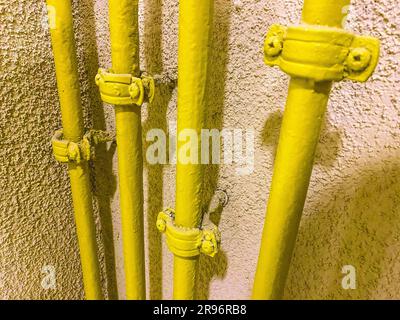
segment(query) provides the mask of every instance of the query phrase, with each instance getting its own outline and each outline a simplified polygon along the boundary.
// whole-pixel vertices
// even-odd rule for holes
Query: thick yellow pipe
[[[118,154],[119,182],[122,229],[126,293],[127,299],[132,300],[146,299],[145,286],[145,272],[143,210],[143,170],[142,145],[141,106],[132,105],[126,106],[115,106],[116,124],[116,135]],[[125,74],[131,74],[136,77],[140,76],[139,57],[138,12],[138,0],[109,0],[110,31],[112,58],[112,68],[114,73]]]
[[[267,210],[253,292],[253,299],[278,299],[282,298],[300,221],[306,197],[313,165],[315,151],[332,84],[331,82],[320,82],[299,78],[291,78],[288,95],[275,162],[273,177]],[[350,4],[350,0],[305,0],[302,19],[305,24],[321,25],[341,28],[346,8]]]
[[[205,97],[207,73],[209,36],[211,23],[212,0],[187,0],[179,2],[179,39],[178,58],[178,153],[176,187],[176,210],[175,223],[180,226],[191,228],[196,228],[200,227],[202,217],[201,213],[202,166],[198,163],[183,164],[179,154],[179,150],[187,141],[179,139],[179,135],[186,129],[195,129],[198,135],[204,123]],[[195,298],[195,291],[196,273],[198,262],[198,257],[192,258],[174,257],[174,299],[182,299],[189,300]]]
[[[72,16],[71,0],[46,0],[49,7],[49,19],[57,82],[62,118],[63,131],[65,139],[75,142],[81,141],[84,132],[83,117],[80,96],[80,91],[75,47]],[[88,166],[86,162],[79,164],[72,163],[68,164],[76,224],[80,253],[85,294],[86,299],[103,299],[100,278],[99,264],[97,256],[96,239],[92,205],[92,197],[91,193]]]

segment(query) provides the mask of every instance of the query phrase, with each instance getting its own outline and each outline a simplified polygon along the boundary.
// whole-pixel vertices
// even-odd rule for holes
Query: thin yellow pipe
[[[116,137],[118,153],[119,182],[121,214],[126,292],[127,299],[132,300],[146,299],[145,278],[144,235],[143,218],[143,170],[142,145],[141,108],[135,105],[126,106],[115,106],[116,124]],[[138,12],[138,0],[109,0],[109,10],[112,64],[113,72],[123,74],[131,74],[136,77],[140,76],[139,57]]]
[[[84,132],[83,117],[80,96],[80,91],[75,47],[72,16],[71,1],[67,0],[62,1],[58,0],[46,0],[49,7],[49,21],[51,25],[51,35],[60,105],[62,116],[63,131],[65,139],[75,142],[81,141]],[[86,299],[92,300],[103,299],[100,277],[99,265],[97,254],[96,239],[92,205],[92,198],[90,186],[89,173],[87,161],[79,164],[69,163],[68,168],[72,193],[77,233],[79,245],[82,268],[83,280]]]
[[[179,2],[179,37],[178,60],[178,135],[186,129],[195,129],[199,135],[204,123],[206,82],[207,74],[209,36],[211,24],[212,0],[186,0]],[[201,213],[201,195],[203,171],[201,164],[182,164],[179,155],[179,149],[187,142],[178,140],[178,153],[176,185],[176,210],[175,223],[180,226],[191,228],[196,228],[200,227],[202,217]],[[195,291],[196,273],[198,265],[198,257],[192,258],[186,258],[174,256],[174,299],[182,299],[189,300],[195,298]]]
[[[278,299],[282,298],[300,221],[306,197],[313,165],[315,150],[319,138],[321,126],[328,101],[332,83],[328,81],[320,82],[299,78],[292,78],[290,84],[275,162],[274,170],[262,239],[257,269],[254,282],[253,299]],[[341,28],[346,8],[350,4],[350,0],[305,0],[302,18],[303,23]]]

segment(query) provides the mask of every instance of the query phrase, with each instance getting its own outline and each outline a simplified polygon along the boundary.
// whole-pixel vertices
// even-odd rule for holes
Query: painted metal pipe
[[[118,155],[119,181],[124,261],[126,288],[126,297],[130,300],[146,299],[145,278],[144,234],[143,217],[143,170],[142,145],[141,108],[136,105],[119,106],[115,105],[116,125],[116,136]],[[112,69],[115,74],[130,74],[135,77],[140,77],[139,54],[138,9],[138,0],[109,0],[110,33],[112,56]]]
[[[285,281],[289,268],[298,228],[307,192],[312,169],[315,150],[318,141],[322,120],[325,112],[330,90],[332,84],[327,82],[317,83],[309,80],[298,78],[293,78],[290,83],[287,103],[281,128],[280,138],[277,151],[271,188],[257,269],[254,284],[253,298],[258,299],[277,299],[282,297]]]
[[[64,138],[73,142],[81,142],[84,132],[83,117],[81,103],[73,27],[71,0],[47,0],[50,27],[60,105],[61,109]],[[86,299],[94,300],[103,299],[100,277],[100,271],[97,253],[95,229],[93,216],[92,199],[88,166],[87,162],[76,163],[70,162],[68,166],[74,209],[77,233],[79,245],[82,268],[83,280]]]
[[[376,66],[377,57],[372,58],[369,50],[351,48],[355,43],[352,35],[340,30],[351,0],[305,0],[302,18],[303,25],[299,28],[292,28],[291,34],[287,36],[287,44],[281,45],[278,40],[279,32],[267,42],[265,50],[269,55],[268,59],[273,60],[283,50],[280,67],[292,76],[280,134],[267,210],[253,292],[253,299],[278,299],[282,298],[296,239],[312,171],[315,152],[333,81],[324,81],[324,79],[340,80],[346,77],[362,81],[367,80],[361,72],[368,66],[370,74]],[[377,40],[364,37],[358,44],[372,43],[371,52],[379,50]],[[300,33],[306,37],[299,42],[296,38]],[[310,50],[317,54],[310,58]],[[370,66],[363,61],[370,58]],[[308,77],[294,76],[297,74],[304,74]],[[318,44],[323,38],[325,43]],[[316,66],[310,66],[311,60]],[[345,59],[337,63],[338,59]]]
[[[205,107],[205,97],[207,73],[209,36],[211,24],[212,0],[186,0],[179,2],[179,37],[178,60],[178,120],[177,124],[178,138],[177,150],[178,150],[176,181],[176,208],[175,221],[176,225],[188,228],[199,228],[202,222],[201,197],[203,171],[200,163],[183,164],[181,160],[179,150],[187,142],[184,136],[185,129],[195,129],[200,139],[200,132],[204,125]],[[175,255],[174,260],[174,299],[182,299],[189,300],[195,298],[196,273],[198,265],[198,257],[185,258]]]

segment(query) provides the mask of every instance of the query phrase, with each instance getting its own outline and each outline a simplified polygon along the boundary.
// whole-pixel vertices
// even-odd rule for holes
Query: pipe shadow
[[[162,236],[155,227],[158,213],[164,209],[163,204],[163,164],[149,164],[144,158],[144,163],[147,170],[147,200],[146,204],[147,220],[147,233],[148,247],[149,269],[149,298],[152,300],[162,300]],[[152,75],[161,75],[163,71],[162,50],[162,0],[145,0],[144,5],[145,9],[144,16],[144,58],[148,73]],[[168,133],[167,126],[167,112],[169,102],[176,84],[168,79],[156,81],[156,93],[153,102],[147,104],[148,111],[146,120],[143,125],[143,142],[144,150],[147,150],[149,143],[145,138],[149,130],[156,128]]]
[[[232,0],[217,0],[214,2],[213,15],[213,25],[210,38],[210,49],[207,80],[206,98],[207,104],[205,118],[205,128],[222,130],[223,124],[224,97],[227,72],[230,20],[233,6]],[[210,284],[213,278],[217,277],[223,279],[226,274],[228,263],[226,253],[222,250],[213,258],[201,255],[199,261],[198,277],[196,284],[196,293],[198,299],[209,299]],[[202,196],[203,200],[203,212],[209,212],[210,203],[218,187],[219,173],[219,165],[215,164],[204,165],[204,175]],[[209,218],[214,224],[218,225],[221,219],[222,211],[222,207],[218,207],[214,212],[209,213]]]
[[[325,119],[322,125],[321,132],[315,155],[315,164],[325,167],[330,167],[334,165],[342,146],[341,132],[329,123],[325,117]],[[275,160],[283,115],[281,111],[278,110],[271,113],[264,124],[261,137],[263,145],[271,147],[273,159]]]
[[[400,207],[400,164],[397,157],[383,159],[360,168],[356,167],[354,173],[346,177],[336,185],[325,189],[318,198],[312,199],[312,203],[306,210],[307,215],[302,221],[300,228],[295,251],[287,282],[285,293],[285,299],[392,299],[398,297],[400,289],[392,285],[397,282],[400,271],[399,261]],[[341,269],[346,265],[351,265],[355,267],[356,273],[356,290],[345,290],[342,286],[342,280],[344,276]]]
[[[100,144],[96,147],[95,162],[90,162],[94,197],[98,206],[101,240],[103,247],[104,255],[99,258],[104,264],[105,274],[103,275],[106,285],[107,297],[111,300],[118,300],[118,295],[115,258],[114,240],[111,203],[116,190],[116,178],[113,172],[113,159],[116,149],[116,143],[109,144]],[[106,130],[106,122],[103,104],[97,87],[94,80],[99,67],[98,50],[95,23],[94,0],[83,0],[76,3],[77,5],[79,28],[78,37],[80,37],[83,53],[81,57],[83,62],[84,76],[83,82],[86,82],[87,92],[83,93],[88,96],[88,104],[86,107],[88,115],[92,124],[92,128],[98,130]]]

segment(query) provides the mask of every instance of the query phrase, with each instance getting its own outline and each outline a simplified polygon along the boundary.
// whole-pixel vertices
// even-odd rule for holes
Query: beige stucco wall
[[[400,10],[396,0],[355,0],[351,9],[348,27],[357,32],[378,37],[382,42],[381,61],[373,77],[365,84],[346,82],[335,84],[319,145],[314,171],[284,298],[400,298],[400,196],[400,175],[399,80]],[[80,266],[67,173],[64,167],[53,161],[49,140],[54,130],[60,127],[60,117],[49,35],[43,24],[43,1],[12,0],[0,3],[0,254],[0,299],[79,299],[83,297]],[[235,166],[208,167],[205,180],[208,190],[203,204],[207,207],[214,189],[219,188],[227,191],[230,201],[220,214],[212,214],[211,219],[218,224],[223,235],[222,252],[214,259],[202,257],[200,263],[199,298],[222,299],[244,299],[250,296],[277,140],[289,78],[278,70],[264,66],[262,56],[263,39],[268,26],[274,23],[289,24],[298,22],[302,4],[301,0],[272,1],[216,0],[208,92],[207,127],[255,129],[255,171],[246,177],[237,175]],[[144,133],[155,127],[165,129],[176,117],[177,37],[178,1],[142,0],[141,4],[142,68],[164,77],[154,104],[143,108]],[[82,95],[87,127],[114,129],[112,106],[102,106],[93,79],[98,66],[110,67],[107,0],[74,0]],[[97,151],[97,161],[93,164],[92,179],[104,290],[113,299],[117,286],[120,298],[124,297],[115,149],[112,144]],[[156,215],[163,208],[174,204],[174,166],[145,166],[145,211],[149,298],[172,298],[172,258],[154,227]],[[341,286],[341,267],[350,264],[357,269],[357,289],[345,291]],[[44,264],[56,267],[57,287],[53,291],[41,288]]]

